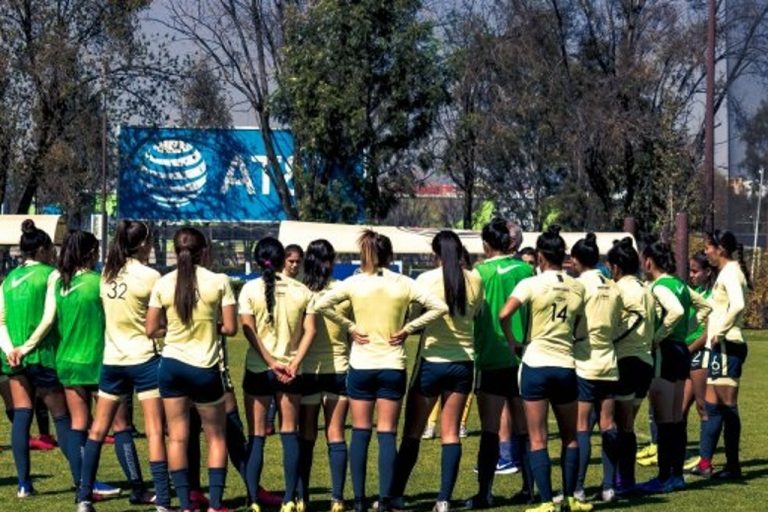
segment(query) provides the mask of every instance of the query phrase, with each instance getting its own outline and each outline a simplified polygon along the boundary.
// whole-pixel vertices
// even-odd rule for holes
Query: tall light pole
[[[707,233],[714,230],[715,201],[714,190],[714,178],[715,174],[714,161],[714,106],[715,84],[715,58],[716,36],[716,0],[707,0],[708,8],[707,40],[706,57],[706,87],[704,149],[703,179],[705,208],[704,215],[704,228]]]
[[[756,268],[755,267],[757,259],[757,247],[759,230],[759,226],[761,210],[761,205],[763,193],[764,170],[761,166],[759,170],[759,183],[757,207],[755,217],[754,233],[751,268],[751,275],[754,276]]]

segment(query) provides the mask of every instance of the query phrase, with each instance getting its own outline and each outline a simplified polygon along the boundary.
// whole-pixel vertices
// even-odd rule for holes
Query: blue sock
[[[380,504],[387,507],[392,495],[392,485],[397,455],[396,436],[396,432],[387,432],[377,431],[379,454],[378,459]]]
[[[533,496],[533,479],[529,457],[529,438],[527,434],[520,434],[515,436],[517,439],[517,446],[519,451],[517,457],[519,458],[522,478],[522,483],[521,492]]]
[[[176,494],[180,502],[180,510],[186,510],[190,509],[189,493],[190,489],[188,475],[188,471],[185,467],[184,469],[175,470],[170,472],[171,479],[172,479]]]
[[[226,478],[227,468],[223,466],[223,468],[208,468],[209,484],[209,496],[210,508],[219,509],[222,507],[222,501]]]
[[[352,431],[349,452],[350,473],[353,487],[353,491],[355,500],[364,500],[366,495],[365,491],[367,472],[367,464],[368,450],[372,434],[371,429],[361,429],[352,427]]]
[[[536,486],[539,490],[542,502],[552,502],[553,498],[552,494],[551,477],[551,462],[546,448],[543,449],[530,451],[529,456],[532,474]]]
[[[666,481],[670,478],[672,470],[672,465],[674,458],[675,427],[673,423],[657,423],[658,465],[658,473],[657,478],[662,482]]]
[[[700,449],[700,456],[710,462],[713,456],[719,439],[723,424],[723,419],[720,408],[717,404],[706,402],[705,409],[708,419],[701,422]]]
[[[85,444],[83,449],[82,468],[77,497],[77,502],[91,501],[93,488],[100,459],[102,442],[88,439]]]
[[[672,423],[672,449],[671,472],[672,476],[682,478],[686,454],[686,425],[684,421]]]
[[[171,503],[169,475],[168,470],[168,466],[166,461],[149,461],[150,468],[154,484],[155,500],[155,504],[169,509]]]
[[[575,489],[582,490],[584,489],[584,483],[591,455],[591,433],[588,431],[578,431],[577,435],[578,451],[579,455],[578,462],[578,474]]]
[[[616,470],[618,462],[618,450],[619,434],[616,427],[602,432],[602,452],[603,474],[603,489],[613,489],[616,476]]]
[[[448,443],[441,446],[441,483],[437,501],[450,501],[455,484],[457,479],[462,452],[462,447],[461,443]]]
[[[200,476],[201,460],[201,434],[202,426],[201,419],[197,410],[195,407],[191,407],[189,413],[189,436],[187,444],[187,476],[190,489],[201,490],[201,480]]]
[[[391,489],[391,498],[399,498],[403,497],[405,489],[418,458],[420,446],[420,438],[415,438],[403,437],[400,447],[397,453],[394,474]]]
[[[236,409],[227,413],[226,420],[226,444],[229,457],[233,465],[245,481],[245,468],[247,460],[247,443],[244,433],[243,424]]]
[[[115,440],[114,447],[118,460],[127,480],[129,481],[133,492],[141,492],[145,491],[141,469],[131,429],[118,432],[115,432],[114,437]]]
[[[283,503],[288,503],[293,501],[296,497],[296,490],[299,477],[300,444],[297,432],[288,432],[280,434],[283,451],[283,467],[285,486],[285,491],[283,499]]]
[[[511,440],[507,441],[499,441],[499,458],[507,462],[512,461],[513,452],[512,449],[512,441]]]
[[[12,444],[12,451],[16,467],[18,480],[19,484],[30,485],[30,452],[29,448],[30,430],[34,411],[30,408],[16,408],[14,411],[11,436]]]
[[[344,489],[347,465],[347,446],[345,441],[328,443],[328,449],[332,487],[332,499],[342,501],[344,494]]]
[[[246,483],[249,497],[252,503],[255,503],[258,495],[258,490],[263,464],[263,456],[265,440],[265,436],[250,436],[248,450],[248,458],[246,466]]]
[[[513,434],[509,443],[510,445],[510,460],[515,467],[521,468],[523,461],[524,446],[521,446],[521,436],[517,434]]]
[[[563,456],[562,474],[564,494],[566,497],[573,496],[576,486],[578,476],[580,455],[580,451],[578,447],[566,447]]]
[[[297,493],[298,497],[307,503],[309,502],[309,485],[314,452],[315,440],[307,439],[300,439],[299,480],[297,486]]]
[[[72,429],[69,434],[69,444],[68,449],[70,466],[75,480],[75,486],[78,487],[82,473],[82,469],[83,449],[87,440],[87,431]]]
[[[70,443],[71,421],[69,414],[65,414],[54,418],[54,424],[56,432],[58,444],[61,451],[68,463],[72,474],[73,482],[77,485],[79,481],[79,475],[74,473],[75,465],[71,459],[72,455],[70,451]]]
[[[721,405],[720,410],[722,414],[723,422],[723,434],[727,466],[730,470],[739,469],[740,465],[740,459],[739,455],[740,447],[741,422],[737,405]]]
[[[499,438],[498,433],[482,431],[480,438],[477,463],[478,471],[478,495],[481,499],[485,499],[489,497],[492,489],[496,466],[498,461],[499,447]]]

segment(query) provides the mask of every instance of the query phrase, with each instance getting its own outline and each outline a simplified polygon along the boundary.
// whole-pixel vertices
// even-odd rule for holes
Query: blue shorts
[[[519,367],[515,366],[511,367],[488,370],[481,370],[477,372],[477,378],[475,384],[475,392],[504,397],[509,400],[520,397],[520,391],[518,379]]]
[[[217,365],[209,368],[203,368],[190,365],[169,357],[161,357],[158,372],[158,381],[161,398],[175,398],[186,397],[196,404],[215,404],[223,399],[225,391],[225,386],[220,369]]]
[[[634,356],[628,356],[618,360],[619,376],[619,380],[615,390],[615,396],[620,399],[625,400],[641,400],[647,396],[654,374],[654,370],[653,366]]]
[[[578,401],[591,403],[609,399],[615,398],[618,384],[618,381],[590,379],[585,379],[577,376],[578,386]]]
[[[158,370],[160,363],[160,356],[155,356],[145,362],[133,365],[102,365],[100,375],[99,390],[100,394],[113,397],[120,397],[132,395],[135,389],[140,397],[159,388],[158,379]]]
[[[14,371],[11,376],[24,376],[33,388],[51,390],[58,390],[64,388],[59,380],[55,370],[38,364],[31,364]]]
[[[655,360],[655,376],[671,382],[684,381],[689,377],[691,364],[690,359],[690,353],[685,342],[666,339],[660,342],[657,349],[654,354]]]
[[[411,379],[411,390],[427,397],[441,396],[443,392],[452,392],[468,394],[472,391],[474,365],[472,361],[452,362],[431,362],[421,358],[416,374]]]
[[[711,357],[710,350],[706,348],[703,348],[691,353],[691,361],[690,370],[694,371],[697,370],[707,369],[709,365],[709,361]]]
[[[287,384],[280,382],[275,374],[272,370],[268,370],[260,372],[253,372],[246,370],[243,379],[243,389],[246,394],[253,396],[271,396],[277,393],[286,394],[301,394],[302,386],[302,376],[300,375]]]
[[[350,368],[347,375],[347,389],[348,395],[351,399],[372,401],[379,398],[397,401],[402,399],[405,393],[407,384],[406,370],[390,369],[370,369],[358,370]]]
[[[521,370],[520,381],[520,390],[523,399],[527,401],[549,400],[554,405],[564,404],[576,401],[578,396],[578,385],[575,369],[559,367],[530,367],[523,363]]]
[[[347,399],[347,372],[342,373],[302,374],[302,405],[318,405],[328,400],[335,401]]]
[[[727,341],[722,341],[712,349],[709,364],[709,369],[708,380],[714,383],[722,379],[730,379],[734,381],[740,379],[747,356],[748,352],[746,343],[738,343]]]

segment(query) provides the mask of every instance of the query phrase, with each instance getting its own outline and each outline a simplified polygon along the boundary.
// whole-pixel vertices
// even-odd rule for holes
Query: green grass
[[[691,478],[686,491],[670,495],[656,496],[611,505],[597,506],[598,510],[630,507],[634,510],[673,510],[677,512],[710,510],[753,511],[768,509],[768,455],[765,448],[768,443],[768,409],[762,401],[761,394],[768,386],[768,331],[749,332],[750,355],[746,366],[740,406],[743,424],[742,458],[746,479],[740,483],[719,483]],[[73,495],[68,468],[60,452],[32,452],[32,473],[38,495],[25,500],[15,498],[15,472],[9,444],[10,430],[7,421],[0,421],[0,501],[2,509],[16,512],[46,510],[74,510]],[[407,489],[410,507],[420,511],[431,510],[439,485],[440,444],[438,440],[423,441],[420,458]],[[473,471],[478,443],[478,419],[474,407],[470,422],[471,435],[464,441],[464,456],[454,496],[457,502],[473,495],[476,490],[476,480]],[[318,511],[327,510],[330,484],[325,443],[317,442],[312,481],[312,509]],[[268,438],[262,484],[271,489],[282,489],[282,464],[279,437]],[[520,488],[520,475],[496,477],[494,489],[499,505],[495,510],[523,510],[524,507],[513,507],[504,500]],[[98,479],[119,485],[123,483],[123,476],[111,447],[104,447]],[[245,488],[234,469],[230,468],[225,503],[232,509],[245,507]],[[245,342],[241,339],[233,339],[230,352],[235,382],[240,382],[243,369]],[[593,438],[593,462],[588,475],[588,494],[595,492],[601,476],[599,461],[599,435]],[[372,497],[377,494],[376,443],[374,438],[370,451],[368,493]],[[97,504],[98,511],[150,510],[148,507],[133,507],[123,498]],[[637,426],[641,441],[647,438],[648,429],[645,408],[640,414]],[[138,443],[145,479],[149,479],[145,440],[139,439]],[[654,468],[638,468],[638,479],[654,477]],[[698,423],[692,420],[689,436],[692,441],[698,440]],[[554,459],[560,452],[554,438],[549,449]],[[555,469],[553,479],[556,489],[560,480],[559,470]],[[347,479],[346,496],[351,498],[351,484]],[[723,456],[721,451],[716,456],[716,463],[722,462]],[[143,425],[139,414],[136,425]]]

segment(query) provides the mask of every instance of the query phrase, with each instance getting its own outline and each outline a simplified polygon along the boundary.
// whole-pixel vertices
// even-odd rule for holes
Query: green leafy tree
[[[349,1],[317,0],[304,9],[288,9],[279,91],[275,103],[282,119],[292,127],[299,152],[294,164],[294,177],[302,218],[351,220],[358,216],[354,191],[359,191],[369,219],[382,219],[400,194],[408,192],[417,171],[429,167],[430,163],[420,144],[432,131],[439,107],[445,100],[445,76],[440,62],[432,25],[420,16],[421,2],[416,0],[395,0],[387,3],[374,0]]]

